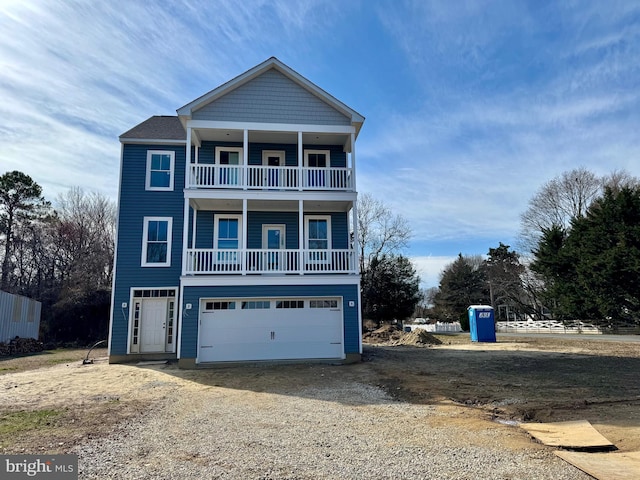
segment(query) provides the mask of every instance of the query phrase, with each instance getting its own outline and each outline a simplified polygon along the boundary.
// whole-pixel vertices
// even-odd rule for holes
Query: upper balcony
[[[196,121],[188,121],[187,126],[187,156],[190,160],[185,171],[187,189],[201,189],[250,190],[356,192],[355,154],[352,146],[355,139],[354,128],[350,126],[305,126],[269,124],[240,129],[245,124]]]

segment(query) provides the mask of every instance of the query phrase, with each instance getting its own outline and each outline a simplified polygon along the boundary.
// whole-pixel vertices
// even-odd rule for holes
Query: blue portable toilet
[[[473,305],[468,307],[468,312],[471,340],[474,342],[496,342],[494,315],[494,311],[491,306],[483,305]]]

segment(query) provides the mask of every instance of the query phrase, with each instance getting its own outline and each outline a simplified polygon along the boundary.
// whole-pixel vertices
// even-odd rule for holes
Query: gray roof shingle
[[[119,136],[120,140],[127,139],[142,139],[165,140],[186,140],[186,132],[177,116],[153,116],[146,120]]]

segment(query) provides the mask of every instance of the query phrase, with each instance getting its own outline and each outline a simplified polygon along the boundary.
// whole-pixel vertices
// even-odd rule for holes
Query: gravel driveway
[[[184,372],[165,366],[149,366],[140,388],[152,391],[157,399],[142,416],[121,426],[110,436],[87,441],[73,450],[79,456],[80,478],[85,479],[448,479],[584,479],[591,478],[556,457],[550,449],[534,443],[519,429],[479,419],[478,412],[446,402],[428,405],[405,404],[394,400],[372,382],[365,363],[351,366],[331,366],[327,365],[230,367],[218,370]]]

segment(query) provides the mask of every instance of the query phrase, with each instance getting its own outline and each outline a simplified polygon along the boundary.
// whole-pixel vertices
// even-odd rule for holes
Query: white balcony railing
[[[293,250],[281,249],[275,250],[253,249],[230,250],[224,249],[188,249],[185,270],[185,274],[296,274],[319,273],[356,273],[355,251],[346,249],[342,250]]]
[[[260,166],[217,165],[207,164],[191,164],[187,188],[264,189],[293,190],[353,190],[352,168],[320,168],[289,166],[280,167]]]

